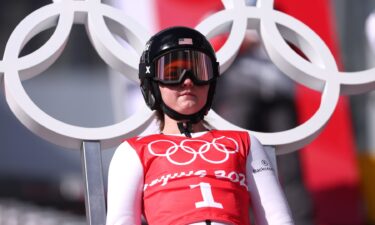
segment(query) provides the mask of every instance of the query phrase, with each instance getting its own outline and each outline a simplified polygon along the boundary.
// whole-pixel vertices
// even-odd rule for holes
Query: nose
[[[191,87],[195,84],[194,83],[191,79],[192,78],[186,77],[188,78],[184,79],[183,84],[182,82],[183,87]]]

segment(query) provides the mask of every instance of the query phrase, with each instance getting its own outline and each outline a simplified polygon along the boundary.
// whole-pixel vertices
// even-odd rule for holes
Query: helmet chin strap
[[[191,137],[192,129],[192,123],[188,121],[186,122],[179,122],[177,123],[178,127],[179,131],[180,129],[181,134],[183,134],[187,137],[191,138],[192,136]]]
[[[188,115],[181,114],[172,109],[165,104],[161,102],[161,108],[163,112],[173,119],[179,121],[177,123],[179,131],[187,137],[192,137],[191,134],[193,131],[192,126],[197,123],[203,120],[204,116],[206,113],[205,107],[202,108],[202,109],[195,113]]]

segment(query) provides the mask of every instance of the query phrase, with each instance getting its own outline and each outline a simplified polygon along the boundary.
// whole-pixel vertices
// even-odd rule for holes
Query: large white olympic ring
[[[45,113],[33,103],[22,86],[21,80],[28,79],[39,74],[53,64],[63,50],[74,22],[87,26],[87,32],[94,47],[106,63],[131,79],[137,82],[137,67],[139,56],[146,41],[150,36],[142,26],[121,11],[104,4],[97,0],[84,1],[66,0],[56,1],[37,10],[25,18],[16,28],[11,35],[6,46],[3,59],[0,63],[0,86],[4,78],[4,84],[7,102],[13,112],[20,121],[34,133],[56,144],[70,148],[79,149],[83,140],[91,140],[100,141],[103,148],[116,146],[121,139],[139,134],[148,126],[153,119],[153,113],[145,106],[128,119],[110,126],[94,128],[87,128],[70,125],[55,119]],[[229,38],[224,45],[217,53],[221,73],[225,71],[234,61],[247,29],[253,29],[257,30],[271,59],[277,67],[292,79],[313,89],[322,91],[322,97],[320,106],[316,113],[306,122],[292,129],[280,132],[269,133],[253,132],[262,144],[275,146],[278,154],[290,152],[303,147],[319,134],[335,109],[340,94],[356,94],[375,89],[375,68],[357,72],[339,72],[331,52],[318,35],[301,22],[283,13],[273,9],[273,0],[258,0],[257,7],[246,6],[244,0],[223,0],[225,9],[210,16],[200,23],[196,28],[208,37],[212,37],[224,32],[230,32]],[[36,51],[23,57],[19,57],[21,50],[30,39],[42,31],[55,26],[56,30],[48,41]],[[210,124],[219,129],[243,129],[228,122],[211,110],[207,118]],[[297,46],[309,58],[308,62],[297,54],[286,44],[285,40]],[[114,38],[113,33],[128,41],[129,45],[133,47],[136,53],[124,47]]]
[[[239,145],[234,139],[227,137],[221,136],[223,137],[213,139],[212,142],[202,140],[186,139],[182,141],[178,144],[170,140],[157,140],[153,141],[148,144],[148,150],[152,155],[162,157],[166,157],[169,162],[176,165],[186,165],[190,164],[195,161],[198,155],[205,161],[209,163],[216,164],[220,164],[226,162],[231,154],[237,153],[239,149]],[[224,158],[219,160],[208,159],[204,154],[212,149],[218,152],[224,153]],[[174,156],[180,150],[186,153],[192,155],[191,159],[184,162],[180,162],[172,157]],[[224,139],[231,141],[234,145],[234,149],[228,149],[224,143],[219,142]],[[161,153],[155,151],[153,146],[158,145],[166,149]],[[201,144],[199,148],[193,148],[189,146],[189,143]]]
[[[83,140],[99,140],[103,148],[115,146],[125,137],[130,137],[138,134],[145,129],[152,120],[152,112],[145,106],[128,119],[114,125],[97,128],[87,128],[70,125],[51,117],[37,107],[27,94],[22,86],[21,80],[28,79],[39,74],[50,66],[60,55],[67,41],[73,23],[85,24],[88,29],[90,37],[95,48],[103,59],[112,67],[127,75],[132,79],[136,81],[139,55],[134,54],[131,50],[122,47],[116,40],[104,23],[104,17],[108,18],[114,32],[125,39],[140,53],[144,44],[149,36],[136,22],[126,16],[120,11],[98,2],[88,1],[76,1],[68,0],[54,3],[41,8],[29,15],[16,27],[7,43],[1,68],[5,75],[4,79],[6,96],[7,101],[12,111],[23,124],[36,134],[56,144],[79,150]],[[48,41],[36,51],[19,59],[18,57],[24,45],[37,34],[56,25],[56,30]],[[123,25],[125,29],[119,29],[119,24]]]

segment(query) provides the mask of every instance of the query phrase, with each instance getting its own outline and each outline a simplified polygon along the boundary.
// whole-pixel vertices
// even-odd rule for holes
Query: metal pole
[[[81,151],[81,159],[84,179],[85,185],[85,198],[86,216],[88,225],[105,225],[106,216],[104,188],[102,168],[101,154],[100,143],[95,141],[83,141]]]

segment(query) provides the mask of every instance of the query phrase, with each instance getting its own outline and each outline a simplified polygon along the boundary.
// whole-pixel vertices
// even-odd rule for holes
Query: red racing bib
[[[239,225],[249,225],[249,209],[250,199],[246,179],[246,161],[250,146],[250,140],[247,132],[237,131],[222,131],[212,130],[197,137],[189,138],[182,136],[167,135],[159,134],[129,139],[128,143],[135,149],[142,163],[144,171],[144,181],[143,208],[145,217],[150,225],[183,225],[206,220],[210,220]]]

